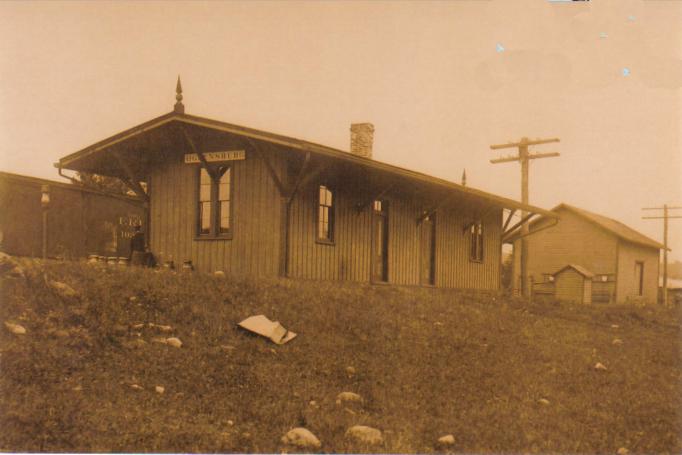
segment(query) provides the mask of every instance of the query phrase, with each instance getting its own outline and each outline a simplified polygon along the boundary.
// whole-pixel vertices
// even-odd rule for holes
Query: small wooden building
[[[592,304],[592,280],[595,275],[580,265],[569,264],[554,274],[554,292],[556,300],[569,301],[585,304]]]
[[[551,210],[559,217],[559,221],[541,217],[530,224],[531,235],[528,239],[528,274],[537,289],[546,289],[550,277],[567,264],[578,264],[593,273],[592,282],[592,303],[656,302],[659,267],[659,250],[664,246],[616,220],[566,204],[561,204]],[[514,255],[514,283],[520,283],[520,269],[519,256]],[[509,241],[514,242],[514,250],[518,252],[520,241],[512,235]]]
[[[551,212],[468,187],[377,161],[372,158],[373,125],[365,123],[351,125],[351,153],[290,137],[185,114],[180,85],[174,111],[138,125],[61,159],[57,165],[61,168],[95,173],[121,178],[149,202],[149,242],[158,263],[192,261],[197,270],[254,276],[283,276],[299,278],[487,289],[499,288],[504,208],[555,217]]]
[[[134,226],[140,224],[144,216],[143,202],[135,197],[104,193],[77,185],[4,172],[0,172],[0,250],[12,255],[41,257],[43,246],[43,228],[46,226],[47,256],[73,259],[85,257],[90,254],[123,257],[129,256],[130,239],[134,231]],[[44,190],[49,196],[49,204],[44,208],[41,203]],[[44,209],[46,217],[43,223]]]

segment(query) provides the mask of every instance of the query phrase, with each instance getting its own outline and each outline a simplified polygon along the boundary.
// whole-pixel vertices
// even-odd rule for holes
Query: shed
[[[592,304],[592,282],[594,274],[580,265],[569,264],[554,274],[555,292],[555,296],[557,300],[571,301],[579,303]]]

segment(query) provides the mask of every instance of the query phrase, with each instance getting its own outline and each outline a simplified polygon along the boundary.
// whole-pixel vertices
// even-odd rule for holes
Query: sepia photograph
[[[366,0],[0,1],[0,453],[295,453],[422,454],[681,454],[682,444],[682,0]]]

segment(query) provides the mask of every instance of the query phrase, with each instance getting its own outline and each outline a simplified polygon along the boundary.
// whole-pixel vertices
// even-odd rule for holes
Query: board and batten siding
[[[624,303],[630,300],[640,300],[651,303],[655,303],[657,301],[659,265],[659,251],[655,248],[642,246],[621,240],[619,244],[618,270],[616,295],[619,303]],[[643,295],[639,296],[639,278],[636,274],[635,265],[638,262],[642,262],[644,267],[643,276]]]
[[[150,177],[150,199],[151,221],[150,244],[158,262],[173,261],[177,267],[184,261],[191,260],[197,270],[206,272],[223,271],[228,274],[258,276],[277,276],[279,271],[281,203],[281,198],[263,162],[258,155],[247,149],[245,160],[230,161],[233,182],[232,193],[232,228],[233,234],[231,239],[197,239],[197,201],[199,165],[183,163],[183,154],[172,155],[154,168]],[[281,169],[282,161],[273,156],[273,165]]]
[[[317,242],[317,195],[320,181],[301,189],[292,202],[291,210],[289,276],[308,279],[370,281],[372,245],[371,231],[372,225],[372,209],[371,204],[358,211],[355,205],[363,200],[363,196],[337,185],[335,193],[335,219],[333,244]],[[463,209],[440,210],[435,216],[435,287],[486,289],[499,289],[501,242],[501,209],[491,212],[484,221],[484,260],[480,263],[469,260],[469,234],[462,228],[473,219],[473,213]],[[388,195],[384,199],[388,204],[388,283],[402,285],[420,285],[420,227],[416,221],[428,206],[410,198]]]

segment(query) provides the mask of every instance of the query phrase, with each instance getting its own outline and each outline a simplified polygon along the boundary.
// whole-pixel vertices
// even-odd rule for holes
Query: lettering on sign
[[[207,162],[215,162],[228,161],[245,160],[245,150],[231,150],[227,151],[207,152],[203,154]],[[196,164],[201,162],[199,158],[198,154],[193,153],[191,154],[184,154],[184,164]]]

